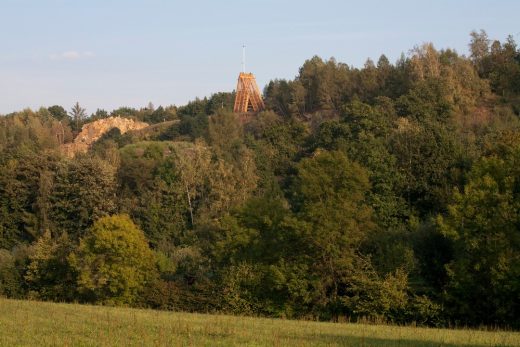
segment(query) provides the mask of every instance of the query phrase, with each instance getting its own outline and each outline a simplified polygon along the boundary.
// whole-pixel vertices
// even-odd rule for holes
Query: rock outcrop
[[[65,155],[69,157],[73,157],[78,153],[83,153],[87,152],[91,145],[103,136],[107,132],[114,128],[118,128],[122,134],[134,130],[140,130],[149,126],[147,123],[132,120],[127,118],[117,117],[110,117],[85,124],[82,128],[82,131],[78,134],[72,143],[63,144],[62,149]]]

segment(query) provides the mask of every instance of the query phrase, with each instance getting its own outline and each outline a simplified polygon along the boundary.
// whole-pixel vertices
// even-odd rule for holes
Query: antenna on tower
[[[245,48],[246,48],[245,44],[243,44],[242,49],[242,72],[244,73],[246,72],[245,55]]]

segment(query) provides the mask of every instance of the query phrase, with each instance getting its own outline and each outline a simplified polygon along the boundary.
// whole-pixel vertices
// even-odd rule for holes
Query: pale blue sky
[[[424,42],[433,42],[437,48],[453,48],[466,55],[470,30],[484,28],[490,37],[502,40],[510,33],[520,42],[520,0],[486,0],[390,1],[376,0],[354,1],[325,0],[317,1],[251,0],[234,1],[98,0],[0,0],[0,115],[22,109],[59,104],[68,109],[78,100],[90,113],[99,108],[111,110],[120,106],[143,107],[150,101],[157,105],[184,104],[189,100],[216,92],[233,90],[241,67],[241,47],[244,42],[247,47],[247,70],[255,73],[260,89],[273,78],[294,78],[303,62],[315,54],[325,58],[333,56],[339,61],[360,67],[368,57],[376,60],[384,52],[393,63],[402,53]]]

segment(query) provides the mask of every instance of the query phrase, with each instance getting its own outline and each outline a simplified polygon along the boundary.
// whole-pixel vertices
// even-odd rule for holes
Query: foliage
[[[520,201],[518,195],[518,184],[520,180],[518,165],[520,158],[520,152],[517,147],[512,154],[504,159],[495,157],[485,158],[478,162],[471,171],[469,182],[465,185],[463,193],[455,192],[455,202],[450,206],[448,217],[444,218],[440,217],[440,226],[443,233],[453,241],[455,249],[454,258],[448,265],[448,274],[450,278],[447,295],[447,300],[455,305],[451,312],[464,323],[482,320],[487,324],[495,324],[506,321],[513,326],[519,326],[518,314],[519,308],[517,299],[520,294],[520,243],[518,221]]]
[[[80,102],[76,102],[69,113],[72,120],[73,129],[78,132],[80,131],[84,121],[87,116],[86,111],[86,109],[82,108],[79,103]]]
[[[471,32],[470,57],[426,43],[415,47],[392,64],[384,55],[359,67],[315,56],[304,62],[293,80],[273,80],[264,88],[265,111],[249,116],[232,114],[235,93],[219,93],[178,106],[121,107],[110,112],[98,109],[89,116],[77,102],[69,116],[62,106],[55,105],[35,111],[25,110],[0,117],[0,295],[16,297],[129,305],[202,312],[215,311],[262,316],[332,320],[363,320],[432,325],[468,325],[519,326],[518,198],[520,129],[520,52],[512,36],[500,43],[483,32]],[[110,116],[125,117],[154,124],[145,131],[122,134],[118,128],[107,132],[84,153],[69,159],[64,150],[85,123]]]
[[[72,245],[65,233],[58,238],[52,238],[51,233],[47,230],[34,242],[29,250],[29,262],[25,276],[29,289],[29,297],[50,300],[73,300],[75,297],[75,272],[71,269],[67,258],[72,250]]]
[[[111,165],[100,159],[96,158],[81,157],[68,162],[62,162],[56,169],[56,175],[51,194],[49,198],[52,207],[49,213],[54,222],[54,228],[60,232],[66,232],[72,237],[77,239],[94,221],[103,216],[110,215],[116,211],[115,191],[116,187],[115,176],[115,170]]]
[[[62,121],[69,120],[69,116],[67,112],[62,106],[58,105],[53,105],[55,106],[48,107],[48,109],[47,109],[51,114],[53,117],[60,121]]]
[[[14,256],[8,251],[4,249],[0,249],[0,296],[10,297],[15,298],[22,296],[22,290],[21,286],[22,280],[19,270],[16,265],[16,261]]]
[[[85,301],[117,305],[135,303],[146,285],[154,280],[156,271],[154,254],[149,248],[144,235],[126,215],[115,215],[97,220],[80,241],[79,246],[75,252],[70,255],[69,260],[73,268],[77,273],[77,284],[79,293]]]

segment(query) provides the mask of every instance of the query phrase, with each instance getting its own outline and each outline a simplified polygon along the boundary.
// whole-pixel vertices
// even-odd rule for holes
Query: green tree
[[[272,110],[285,118],[290,118],[290,111],[289,106],[291,103],[292,94],[291,96],[291,87],[290,83],[285,80],[275,80],[270,82],[264,89],[265,101],[267,108]]]
[[[54,224],[56,232],[67,232],[71,238],[76,239],[98,218],[114,213],[117,209],[116,200],[116,189],[115,168],[106,162],[98,158],[81,157],[70,161],[63,162],[57,167],[55,181],[50,198],[52,208],[49,214]]]
[[[41,108],[37,113],[28,109],[0,118],[0,151],[6,151],[12,154],[20,152],[25,154],[29,151],[38,152],[44,150],[51,150],[56,149],[58,145],[63,139],[63,133],[68,137],[69,128],[66,124],[62,124],[56,119],[51,114],[47,109]]]
[[[4,249],[0,249],[0,296],[4,296],[14,298],[20,297],[22,293],[22,283],[23,285],[22,277],[19,270],[16,265],[16,261],[14,256],[8,251]]]
[[[74,247],[65,233],[56,238],[52,238],[50,230],[46,230],[29,248],[29,263],[26,270],[25,279],[28,285],[30,297],[49,300],[70,301],[74,299],[76,293],[75,288],[75,273],[71,268],[68,261],[68,257]]]
[[[79,105],[79,102],[76,102],[72,108],[71,107],[70,115],[72,119],[75,131],[80,131],[81,127],[81,126],[87,115],[86,110]]]
[[[242,146],[243,129],[237,115],[227,112],[222,112],[214,115],[210,118],[208,131],[209,137],[209,142],[219,157],[224,157],[229,160],[233,160],[232,154],[236,148]]]
[[[71,264],[77,273],[77,282],[78,290],[85,301],[115,305],[132,304],[138,302],[139,294],[156,278],[156,263],[154,254],[150,249],[142,231],[138,229],[127,215],[116,215],[108,217],[104,217],[97,220],[80,241],[78,248],[69,258]]]
[[[133,215],[146,234],[152,245],[157,246],[163,243],[175,245],[179,245],[182,241],[190,224],[189,203],[186,194],[185,186],[182,185],[179,177],[179,173],[174,161],[168,159],[157,166],[157,174],[155,178],[151,189],[144,192],[139,197],[140,202],[138,207],[133,210]]]
[[[307,271],[309,266],[300,260],[301,252],[299,236],[296,228],[286,227],[298,222],[294,219],[290,219],[291,214],[287,202],[275,196],[266,195],[258,198],[252,198],[230,216],[223,218],[218,230],[210,234],[207,247],[209,252],[216,261],[222,281],[224,307],[233,313],[260,313],[274,316],[297,317],[307,312],[311,304],[312,290]]]
[[[69,120],[69,116],[66,111],[62,106],[56,105],[53,106],[49,107],[48,110],[50,112],[53,117],[60,121],[67,121]]]
[[[242,208],[223,220],[211,250],[222,270],[223,299],[229,310],[236,313],[259,313],[277,316],[296,317],[310,313],[326,319],[343,315],[354,317],[383,315],[392,320],[402,319],[408,302],[406,273],[402,271],[393,272],[381,277],[374,271],[368,259],[360,254],[361,241],[376,229],[370,207],[366,204],[365,195],[369,186],[366,172],[340,152],[326,152],[322,150],[299,164],[293,188],[293,213],[286,202],[275,196],[266,196],[249,200]]]
[[[490,41],[486,32],[481,29],[480,32],[474,31],[470,32],[471,40],[469,46],[471,54],[470,56],[478,71],[481,75],[485,74],[487,69],[485,65],[486,61],[489,55]]]
[[[210,216],[216,213],[229,212],[231,208],[247,200],[256,187],[257,181],[256,168],[253,153],[250,149],[245,146],[243,136],[243,128],[236,114],[231,113],[221,112],[211,117],[209,125],[209,138],[212,150],[214,151],[216,160],[212,163],[211,173],[207,175],[210,187],[209,196],[211,203],[207,207],[206,211]]]
[[[315,288],[314,299],[316,305],[330,308],[338,305],[342,291],[356,267],[360,243],[377,227],[372,219],[373,212],[366,200],[366,194],[370,186],[366,170],[350,160],[341,152],[318,151],[312,157],[302,160],[297,167],[297,174],[294,181],[292,202],[295,215],[300,221],[294,225],[299,235],[300,250],[311,275],[320,278],[319,282],[314,282]]]
[[[176,146],[175,151],[175,156],[176,170],[184,195],[183,199],[187,204],[191,224],[193,228],[195,222],[194,213],[197,206],[197,201],[203,201],[204,188],[207,178],[210,173],[211,154],[205,143],[199,141],[193,145]]]
[[[109,116],[108,112],[103,109],[100,109],[98,108],[95,113],[93,113],[90,117],[90,121],[94,121],[102,119],[109,117]]]
[[[513,154],[503,159],[495,157],[486,158],[479,161],[472,170],[463,192],[454,192],[454,203],[450,205],[448,214],[445,218],[439,217],[439,225],[444,235],[454,242],[454,259],[448,266],[449,281],[446,291],[448,306],[454,320],[467,324],[493,324],[515,326],[520,326],[519,314],[520,306],[518,299],[520,295],[520,218],[520,172],[519,168],[520,152],[517,147]]]
[[[450,201],[452,188],[460,183],[462,174],[466,163],[466,158],[460,143],[451,130],[438,122],[414,122],[403,118],[398,121],[398,128],[390,139],[390,151],[397,160],[397,167],[404,176],[402,193],[402,197],[407,201],[410,209],[416,209],[422,216],[435,211],[444,211]]]
[[[172,138],[176,135],[183,135],[188,137],[192,140],[199,138],[207,138],[208,128],[208,116],[204,115],[198,115],[194,116],[188,115],[184,115],[180,117],[180,122],[178,125],[174,125],[169,129],[170,135],[166,134]]]
[[[0,165],[0,246],[10,248],[20,242],[31,242],[39,237],[40,233],[49,228],[52,223],[50,216],[51,205],[50,198],[53,182],[53,176],[52,172],[56,170],[57,158],[53,155],[39,155],[30,152],[24,155],[20,154],[16,155],[17,159],[9,159]]]

